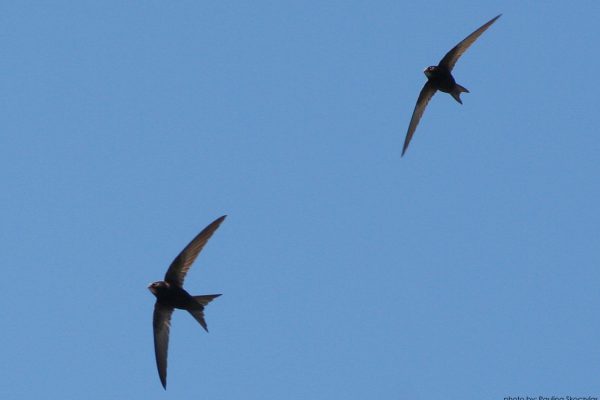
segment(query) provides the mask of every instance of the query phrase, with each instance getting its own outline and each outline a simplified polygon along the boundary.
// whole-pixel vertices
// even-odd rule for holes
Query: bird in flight
[[[428,80],[423,87],[420,93],[411,118],[405,140],[402,152],[402,157],[406,151],[414,133],[428,103],[437,90],[450,94],[455,100],[461,104],[460,94],[463,92],[469,92],[466,88],[456,83],[454,78],[451,73],[456,63],[463,53],[476,41],[478,37],[492,25],[502,14],[500,14],[483,25],[464,39],[448,52],[441,60],[437,66],[429,66],[423,71]]]
[[[193,296],[183,289],[183,282],[188,271],[196,258],[209,239],[227,216],[222,216],[210,224],[195,237],[181,252],[173,261],[166,272],[164,280],[155,282],[149,285],[148,289],[156,296],[153,318],[153,325],[155,354],[158,372],[162,386],[166,391],[167,359],[170,325],[171,316],[174,308],[187,310],[208,333],[207,325],[204,318],[204,309],[206,305],[221,294]]]

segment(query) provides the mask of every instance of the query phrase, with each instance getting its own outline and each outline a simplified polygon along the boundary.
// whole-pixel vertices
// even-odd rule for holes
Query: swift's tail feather
[[[207,304],[217,297],[218,297],[222,294],[215,294],[211,295],[192,296],[197,303],[197,307],[192,308],[187,310],[200,324],[204,329],[204,330],[208,332],[207,324],[204,318],[204,309]]]
[[[205,306],[209,303],[214,299],[222,295],[220,294],[214,294],[212,295],[205,295],[193,296],[193,297],[196,301],[197,302],[203,306]]]
[[[462,104],[462,100],[460,98],[460,94],[463,92],[469,93],[469,90],[462,86],[458,84],[455,84],[454,90],[450,93],[455,100],[461,104]]]

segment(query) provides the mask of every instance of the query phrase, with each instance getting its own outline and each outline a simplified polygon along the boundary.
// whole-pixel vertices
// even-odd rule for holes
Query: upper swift
[[[437,90],[448,93],[458,102],[462,104],[460,97],[461,92],[469,92],[466,88],[456,83],[451,73],[456,63],[463,53],[475,42],[477,38],[495,22],[502,14],[499,14],[472,33],[448,52],[441,60],[437,66],[430,66],[425,69],[424,72],[428,79],[421,91],[414,109],[403,146],[402,155],[405,153],[411,140],[417,126],[428,103]]]
[[[167,270],[164,280],[155,282],[148,286],[149,290],[156,296],[153,318],[154,344],[156,361],[158,372],[162,385],[166,390],[167,362],[167,357],[171,315],[175,308],[187,310],[208,333],[207,325],[204,318],[204,309],[206,305],[221,294],[193,296],[183,289],[183,282],[188,271],[202,249],[209,239],[226,217],[222,216],[214,221],[198,234],[181,252],[173,261]]]

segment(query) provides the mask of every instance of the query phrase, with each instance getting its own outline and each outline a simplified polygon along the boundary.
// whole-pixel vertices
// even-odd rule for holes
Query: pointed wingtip
[[[489,22],[490,26],[492,24],[498,19],[502,16],[502,13],[499,14],[495,17],[490,20]]]
[[[402,150],[401,157],[401,159],[404,155],[406,151],[408,146],[407,145],[406,143],[405,143]]]

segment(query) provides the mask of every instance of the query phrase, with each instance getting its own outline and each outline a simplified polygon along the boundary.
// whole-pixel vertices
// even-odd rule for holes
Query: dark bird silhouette
[[[227,216],[221,216],[205,228],[190,242],[172,262],[167,271],[164,280],[153,283],[147,287],[156,297],[153,319],[154,342],[156,362],[159,376],[164,389],[166,390],[167,360],[171,314],[175,308],[187,310],[208,333],[207,325],[204,318],[204,307],[221,294],[193,296],[183,289],[183,282],[188,271],[196,258],[209,239]]]
[[[463,53],[475,42],[477,38],[495,22],[502,14],[500,14],[489,21],[468,36],[447,53],[442,59],[437,66],[430,66],[425,69],[424,72],[428,79],[420,93],[411,118],[405,140],[402,152],[402,157],[406,151],[414,133],[428,103],[437,90],[448,93],[458,102],[462,104],[460,97],[461,92],[469,92],[466,88],[456,83],[454,77],[450,74],[456,63]]]

